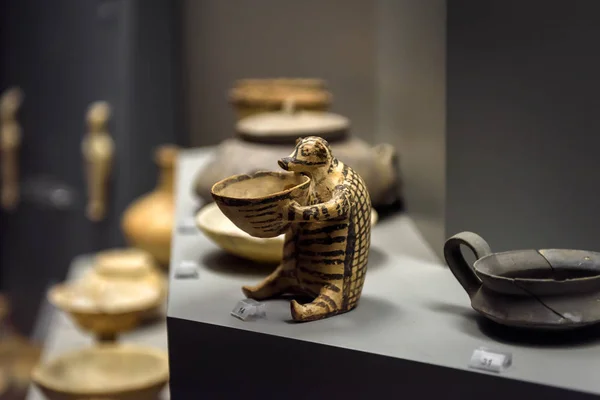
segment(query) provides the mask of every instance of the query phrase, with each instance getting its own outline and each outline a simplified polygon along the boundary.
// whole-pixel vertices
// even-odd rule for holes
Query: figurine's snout
[[[290,157],[285,157],[279,160],[278,161],[278,165],[283,169],[287,171],[289,171],[289,165],[291,161],[292,163],[292,158]]]

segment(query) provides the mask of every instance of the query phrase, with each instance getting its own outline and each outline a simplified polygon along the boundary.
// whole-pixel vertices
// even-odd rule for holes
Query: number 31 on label
[[[481,347],[475,350],[472,355],[471,359],[469,363],[469,367],[486,371],[500,373],[512,365],[512,355],[509,353],[496,351]]]

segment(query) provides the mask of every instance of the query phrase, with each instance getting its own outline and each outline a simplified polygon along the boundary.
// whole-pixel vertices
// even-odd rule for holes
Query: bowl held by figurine
[[[236,226],[252,236],[263,238],[269,238],[276,237],[284,233],[291,223],[287,220],[287,207],[293,200],[303,205],[307,202],[310,184],[310,178],[302,174],[283,172],[273,172],[261,171],[250,175],[244,174],[232,176],[214,184],[211,190],[212,196],[219,208]]]

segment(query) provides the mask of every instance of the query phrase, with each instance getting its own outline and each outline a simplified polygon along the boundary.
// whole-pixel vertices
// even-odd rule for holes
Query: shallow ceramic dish
[[[196,225],[205,235],[221,248],[229,253],[245,259],[261,263],[271,263],[276,264],[280,262],[282,258],[283,252],[284,234],[273,238],[258,238],[252,236],[240,229],[230,220],[223,214],[216,203],[210,203],[201,209],[196,215]],[[371,224],[374,226],[378,221],[378,213],[372,208],[371,219]]]
[[[281,218],[281,214],[287,213],[287,205],[294,200],[304,205],[308,197],[310,184],[310,178],[303,174],[283,172],[260,171],[250,175],[242,174],[229,177],[214,184],[211,190],[211,194],[221,211],[241,229],[252,236],[263,238],[271,238],[279,236],[287,230],[291,223]]]
[[[82,279],[82,280],[53,286],[48,293],[48,299],[55,306],[68,313],[81,329],[92,332],[102,341],[114,341],[117,334],[133,329],[154,310],[160,305],[162,298],[162,293],[156,285],[94,279]]]
[[[140,400],[155,399],[169,381],[168,358],[164,351],[147,347],[122,345],[102,345],[66,353],[51,361],[37,366],[34,370],[32,376],[34,382],[50,400],[78,400],[82,399],[109,400]]]

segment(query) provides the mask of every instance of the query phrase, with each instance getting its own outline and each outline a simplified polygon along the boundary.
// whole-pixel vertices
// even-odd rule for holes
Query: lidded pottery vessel
[[[99,281],[111,280],[144,284],[149,284],[158,287],[164,296],[166,289],[166,283],[162,273],[158,269],[158,267],[152,255],[141,249],[127,248],[117,248],[103,251],[97,254],[95,258],[93,267],[90,273],[90,279],[95,279]]]
[[[281,110],[284,102],[288,99],[294,99],[297,109],[319,111],[325,111],[329,109],[332,99],[331,93],[327,91],[325,80],[310,78],[275,78],[273,79],[245,79],[237,81],[229,94],[229,99],[236,111],[238,119],[259,113]]]
[[[235,136],[222,142],[218,147],[213,159],[198,172],[194,185],[196,194],[206,202],[212,202],[212,197],[210,191],[213,184],[232,175],[247,174],[263,170],[274,170],[277,166],[273,161],[287,156],[293,151],[297,137],[318,136],[328,141],[336,157],[351,167],[363,178],[369,191],[373,207],[393,205],[400,200],[400,179],[396,150],[390,144],[383,144],[372,147],[362,140],[349,135],[350,123],[347,118],[337,114],[320,111],[307,111],[295,109],[295,101],[287,101],[283,111],[257,114],[244,118],[237,122]]]
[[[122,229],[127,240],[131,246],[144,250],[149,253],[163,266],[168,266],[170,259],[171,236],[174,223],[174,171],[178,150],[177,146],[163,145],[155,152],[155,160],[159,168],[158,182],[155,190],[143,196],[132,203],[124,213],[122,219]]]

